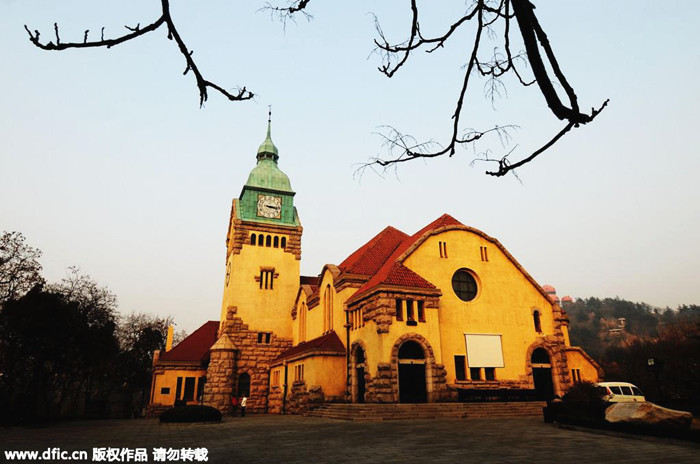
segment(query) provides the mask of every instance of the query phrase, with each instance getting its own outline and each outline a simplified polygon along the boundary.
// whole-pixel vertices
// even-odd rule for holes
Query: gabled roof
[[[410,236],[389,225],[382,231],[368,242],[353,253],[338,266],[342,272],[353,274],[374,275],[401,243]]]
[[[319,337],[306,342],[302,342],[286,351],[272,361],[272,365],[287,359],[297,358],[309,354],[345,354],[345,347],[334,330]]]
[[[463,226],[460,222],[448,214],[444,214],[437,219],[420,230],[410,237],[405,234],[401,233],[405,238],[398,244],[394,248],[391,254],[385,258],[383,262],[374,275],[349,298],[348,302],[354,301],[360,296],[381,285],[394,286],[416,287],[426,289],[435,290],[437,287],[406,267],[398,260],[404,253],[422,237],[427,233],[448,226]]]
[[[172,362],[200,362],[206,360],[209,356],[209,350],[217,340],[217,334],[219,327],[219,321],[208,321],[169,351],[161,353],[157,362],[165,361]]]

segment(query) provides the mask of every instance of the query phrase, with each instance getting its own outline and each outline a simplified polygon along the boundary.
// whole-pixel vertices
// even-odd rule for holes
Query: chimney
[[[165,350],[167,352],[171,350],[172,349],[173,337],[173,326],[168,326],[168,330],[167,334]]]

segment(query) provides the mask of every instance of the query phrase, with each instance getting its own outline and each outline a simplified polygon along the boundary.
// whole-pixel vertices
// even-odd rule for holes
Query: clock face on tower
[[[257,210],[257,215],[262,217],[279,219],[281,216],[282,198],[277,196],[269,195],[264,195],[260,194],[258,197]]]

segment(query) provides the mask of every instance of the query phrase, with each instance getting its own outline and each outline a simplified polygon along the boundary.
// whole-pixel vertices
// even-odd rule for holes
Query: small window
[[[456,380],[461,381],[467,380],[466,379],[465,356],[461,355],[455,355],[454,357]]]
[[[197,383],[197,399],[198,401],[202,399],[204,391],[204,387],[206,382],[206,376],[200,376]]]
[[[267,332],[259,332],[257,335],[257,343],[260,344],[269,344],[271,339],[271,333]]]
[[[406,313],[407,313],[406,317],[407,321],[415,321],[414,312],[414,301],[412,300],[406,300]]]
[[[496,380],[495,375],[495,368],[484,368],[485,378],[486,381],[494,381]]]
[[[481,380],[481,369],[479,368],[470,368],[470,376],[472,381],[477,381]]]
[[[621,388],[618,386],[610,386],[609,388],[613,394],[621,395],[623,394]]]
[[[256,245],[256,234],[252,233],[250,237],[250,244],[252,245]]]
[[[417,303],[417,307],[418,321],[421,322],[425,322],[424,302],[420,300],[415,303]]]
[[[533,320],[535,329],[537,333],[541,333],[542,332],[541,323],[540,312],[537,310],[533,312]]]
[[[633,395],[632,389],[628,386],[622,386],[621,388],[624,395]]]
[[[286,237],[282,237],[281,240],[281,248],[286,249]]]
[[[488,262],[488,254],[487,247],[485,246],[481,246],[480,249],[481,261]]]
[[[278,248],[279,246],[279,237],[275,236],[273,242],[273,246],[274,248]]]
[[[442,241],[439,242],[439,247],[440,257],[442,258],[446,258],[448,257],[447,252],[447,243]]]
[[[452,285],[455,293],[462,301],[471,301],[477,296],[477,285],[476,280],[472,274],[466,269],[462,268],[455,272],[452,279]]]
[[[195,377],[185,377],[185,383],[183,399],[187,401],[191,401],[194,400],[195,386]]]
[[[403,321],[403,315],[402,300],[400,299],[396,299],[395,302],[395,308],[396,320],[399,321]]]
[[[161,394],[164,395],[169,395],[170,393],[170,388],[168,387],[162,387],[160,391]]]
[[[572,369],[572,378],[574,383],[579,383],[581,382],[580,369]]]
[[[275,276],[276,278],[274,269],[264,269],[260,271],[259,280],[259,289],[273,290],[273,285]]]
[[[303,381],[304,379],[304,366],[305,365],[302,364],[295,366],[295,381]]]
[[[271,247],[271,245],[272,239],[270,235],[267,235],[266,238],[265,246],[267,247]]]

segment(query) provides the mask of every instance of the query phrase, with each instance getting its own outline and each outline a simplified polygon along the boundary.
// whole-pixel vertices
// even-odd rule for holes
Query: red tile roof
[[[300,276],[300,285],[309,285],[318,286],[319,277],[317,276]]]
[[[345,354],[345,348],[338,336],[334,331],[332,331],[319,337],[306,342],[302,342],[286,351],[273,361],[273,363],[292,358],[308,353],[314,352],[333,353]]]
[[[437,289],[434,285],[403,265],[398,259],[407,250],[422,237],[427,233],[448,226],[455,225],[464,226],[449,214],[445,214],[440,217],[420,230],[410,237],[402,233],[406,237],[393,250],[391,254],[385,258],[382,264],[368,281],[363,285],[350,297],[349,302],[366,293],[378,286],[383,285],[414,287],[429,289]],[[365,249],[366,245],[359,250]]]
[[[404,240],[408,238],[408,235],[390,226],[389,226],[382,231],[368,242],[353,253],[338,266],[342,272],[353,274],[374,275],[394,251]]]
[[[169,351],[161,353],[158,361],[187,362],[200,362],[206,360],[209,356],[209,350],[216,341],[219,325],[219,321],[208,321],[178,344]]]

